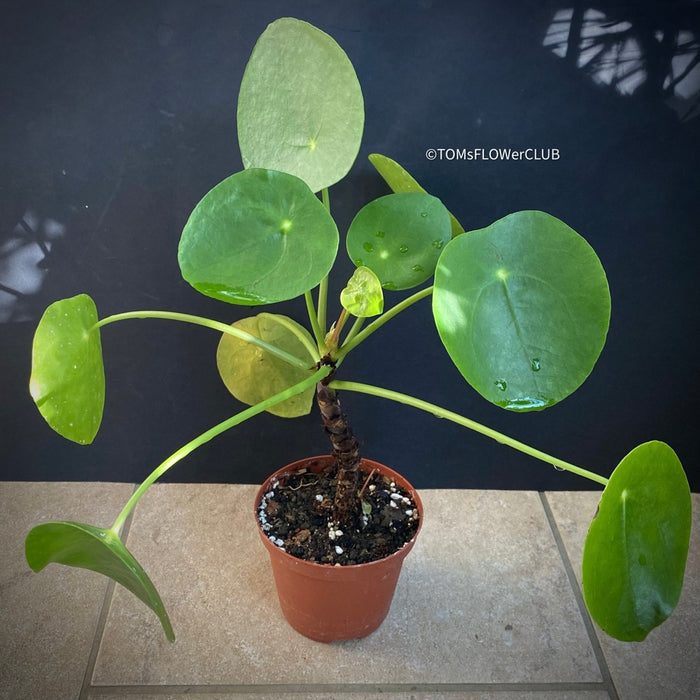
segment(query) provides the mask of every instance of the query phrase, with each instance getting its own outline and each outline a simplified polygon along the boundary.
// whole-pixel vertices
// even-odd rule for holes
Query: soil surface
[[[365,563],[386,557],[399,549],[415,535],[419,522],[419,512],[409,493],[379,473],[361,470],[358,510],[351,523],[338,523],[332,521],[332,509],[336,479],[333,465],[317,474],[307,468],[299,471],[281,481],[272,483],[270,489],[264,496],[258,510],[258,519],[263,530],[271,541],[286,552],[298,558],[322,564],[347,565]]]

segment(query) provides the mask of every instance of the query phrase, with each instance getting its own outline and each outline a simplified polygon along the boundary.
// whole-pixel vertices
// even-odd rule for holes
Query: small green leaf
[[[81,444],[91,443],[99,429],[103,412],[105,392],[105,381],[99,329],[95,328],[98,318],[94,302],[89,296],[83,294],[55,302],[46,309],[35,332],[32,354],[32,368],[29,386],[31,395],[43,417],[56,432],[69,439]]]
[[[26,537],[25,548],[26,558],[29,565],[34,571],[39,571],[52,562],[78,567],[98,572],[111,578],[122,585],[134,594],[156,613],[169,641],[174,641],[175,637],[167,612],[155,587],[141,566],[114,532],[85,524],[65,521],[44,523],[33,528]]]
[[[348,254],[356,265],[369,267],[376,274],[384,288],[390,290],[402,290],[417,286],[432,276],[442,248],[451,240],[449,214],[439,199],[425,193],[412,192],[387,195],[371,202],[362,208],[355,217],[349,228],[346,241]]]
[[[287,363],[263,349],[225,333],[221,338],[217,351],[217,365],[223,382],[234,397],[247,404],[254,405],[296,384],[310,376],[318,358],[314,351],[314,341],[306,329],[290,318],[278,314],[262,313],[255,316],[242,319],[231,324],[299,358],[307,360],[310,369],[306,371]],[[313,404],[315,389],[312,385],[307,390],[267,410],[274,415],[290,418],[308,414]]]
[[[351,314],[357,317],[366,318],[382,314],[384,304],[383,293],[380,280],[371,269],[364,267],[358,267],[352,275],[345,288],[341,291],[340,298],[342,306]]]
[[[369,155],[369,160],[394,193],[411,192],[427,192],[404,168],[395,161],[383,155],[374,153]],[[465,230],[452,213],[448,212],[450,217],[452,237],[459,235]]]
[[[445,249],[436,269],[433,299],[433,313],[440,337],[454,363],[472,387],[494,404],[516,411],[539,410],[560,401],[577,389],[590,373],[605,343],[610,317],[610,295],[604,270],[594,251],[582,237],[555,217],[538,210],[513,213],[484,229],[455,238]]]
[[[292,18],[281,18],[270,24],[257,41],[243,76],[238,101],[237,119],[239,144],[244,166],[268,168],[293,174],[304,180],[314,192],[331,186],[346,175],[357,157],[364,127],[364,104],[361,89],[353,67],[346,54],[330,36],[308,23]]]
[[[689,486],[684,470],[674,451],[663,442],[653,441],[638,446],[623,459],[614,471],[602,495],[598,512],[590,527],[583,552],[582,583],[586,604],[593,618],[605,632],[617,639],[625,641],[643,641],[650,631],[668,618],[678,602],[682,588],[689,543],[691,524],[691,502]]]
[[[184,228],[178,249],[178,258],[183,278],[203,294],[228,302],[245,305],[255,305],[287,300],[301,295],[319,284],[328,273],[337,255],[338,233],[335,223],[324,205],[298,177],[270,170],[252,169],[232,175],[214,187],[196,206]]]

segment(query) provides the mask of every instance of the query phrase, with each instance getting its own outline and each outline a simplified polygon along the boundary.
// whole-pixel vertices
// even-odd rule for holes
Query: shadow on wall
[[[676,112],[681,122],[700,115],[700,4],[696,2],[657,2],[653,14],[648,7],[638,7],[633,3],[597,3],[594,7],[585,2],[576,2],[571,6],[555,11],[543,41],[543,46],[586,73],[597,84],[608,87],[623,96],[642,94],[660,98]]]
[[[66,229],[65,225],[51,218],[43,218],[34,211],[27,210],[10,233],[0,240],[0,323],[33,320],[33,315],[26,310],[23,303],[28,297],[38,292],[41,288],[51,262],[52,249],[55,242],[64,236]]]

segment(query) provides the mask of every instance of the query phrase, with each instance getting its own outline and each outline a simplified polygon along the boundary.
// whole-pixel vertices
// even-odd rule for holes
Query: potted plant
[[[333,447],[331,456],[314,458],[281,468],[262,485],[254,505],[259,532],[271,555],[283,610],[293,626],[314,639],[328,640],[362,636],[378,626],[387,612],[401,563],[421,527],[422,507],[415,489],[391,469],[361,458],[359,445],[340,407],[338,391],[354,391],[407,404],[470,429],[604,486],[599,507],[586,539],[582,577],[585,599],[592,616],[607,633],[621,640],[641,640],[670,615],[680,596],[689,541],[691,512],[688,482],[679,460],[669,445],[653,440],[631,450],[607,478],[548,455],[442,407],[393,390],[342,379],[341,366],[348,354],[399,314],[430,297],[437,331],[450,357],[470,386],[487,400],[513,413],[547,409],[574,392],[591,372],[604,345],[610,317],[610,296],[604,269],[588,242],[557,218],[541,211],[518,211],[480,230],[467,232],[439,200],[425,191],[397,162],[376,153],[369,158],[394,193],[369,202],[357,213],[346,234],[346,249],[356,268],[340,295],[340,312],[329,325],[328,277],[338,253],[339,233],[331,215],[328,189],[348,173],[358,153],[364,125],[363,95],[350,60],[331,37],[301,20],[282,18],[272,23],[258,39],[241,83],[237,117],[239,142],[245,169],[216,185],[194,208],[183,230],[177,255],[183,277],[199,292],[232,304],[255,306],[304,297],[309,328],[284,315],[262,312],[230,324],[170,311],[133,311],[100,319],[92,299],[84,294],[50,304],[35,331],[30,391],[43,417],[62,436],[82,444],[91,443],[100,426],[105,390],[100,334],[102,326],[135,318],[161,318],[207,326],[222,335],[216,355],[219,372],[230,392],[248,407],[184,445],[157,467],[135,492],[109,529],[75,522],[44,523],[30,530],[26,543],[26,559],[35,571],[52,561],[99,571],[125,586],[156,612],[169,640],[175,639],[167,612],[153,583],[119,538],[124,522],[146,490],[167,470],[205,442],[265,410],[288,419],[308,413],[316,402]],[[385,311],[384,290],[390,294],[409,290]],[[302,584],[298,594],[285,589],[287,573]],[[357,592],[362,604],[356,618],[349,601]]]

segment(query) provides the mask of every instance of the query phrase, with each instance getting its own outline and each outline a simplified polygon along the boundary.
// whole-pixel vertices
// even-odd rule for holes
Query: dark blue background
[[[362,204],[388,191],[366,160],[376,151],[397,159],[469,228],[479,228],[518,209],[542,209],[564,220],[592,243],[607,270],[613,301],[611,328],[603,354],[590,378],[572,397],[544,412],[516,416],[487,403],[466,385],[440,345],[426,300],[385,327],[344,363],[341,378],[379,384],[439,403],[559,457],[607,475],[630,448],[649,439],[664,439],[676,449],[698,491],[698,288],[700,189],[700,117],[680,119],[663,90],[678,31],[694,31],[699,38],[698,2],[605,3],[407,0],[403,2],[237,2],[38,2],[2,4],[0,150],[0,300],[6,321],[0,324],[0,479],[140,481],[173,450],[241,408],[220,383],[215,366],[216,335],[205,329],[160,321],[118,323],[103,329],[108,394],[102,429],[92,447],[79,447],[53,434],[36,411],[27,393],[32,332],[45,306],[56,299],[87,291],[103,316],[134,309],[181,310],[229,322],[251,311],[202,297],[181,280],[176,258],[178,237],[193,205],[218,181],[242,168],[235,130],[236,91],[256,37],[278,16],[297,16],[332,34],[352,59],[365,94],[366,128],[361,154],[348,177],[330,191],[341,236]],[[587,488],[594,486],[444,421],[370,397],[343,394],[344,405],[368,455],[401,471],[418,487]],[[166,478],[181,481],[259,482],[272,470],[300,457],[329,451],[315,412],[294,422],[263,415],[220,437],[174,468]],[[595,80],[595,61],[578,66],[578,18],[594,17],[594,9],[618,24],[609,45],[633,38],[646,79],[630,96]],[[427,160],[426,148],[557,148],[561,158],[547,162]],[[563,59],[542,43],[557,11],[576,5],[569,54]],[[352,268],[341,249],[330,309]],[[305,318],[303,305],[294,302],[267,309]],[[22,258],[28,278],[17,281]]]

